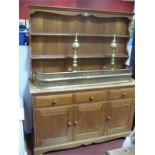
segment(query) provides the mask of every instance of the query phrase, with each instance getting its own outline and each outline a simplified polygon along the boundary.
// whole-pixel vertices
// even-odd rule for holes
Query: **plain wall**
[[[31,97],[29,89],[29,85],[30,69],[30,61],[29,50],[29,46],[21,45],[23,46],[19,46],[19,95],[22,100],[23,100],[24,106],[25,117],[24,124],[24,131],[27,133],[31,133],[32,127],[32,108]]]

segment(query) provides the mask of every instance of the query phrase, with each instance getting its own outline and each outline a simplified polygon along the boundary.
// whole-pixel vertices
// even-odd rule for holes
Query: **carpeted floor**
[[[104,155],[104,152],[108,150],[117,148],[121,147],[124,140],[123,138],[121,139],[119,139],[115,140],[102,143],[97,144],[93,144],[86,146],[81,146],[76,148],[63,150],[59,151],[53,151],[45,153],[44,155]],[[28,146],[28,148],[29,146],[31,150],[32,149],[32,145],[31,145],[30,141],[27,143],[30,143]],[[28,151],[28,155],[32,155],[31,151],[29,150]],[[26,140],[31,140],[29,138]]]

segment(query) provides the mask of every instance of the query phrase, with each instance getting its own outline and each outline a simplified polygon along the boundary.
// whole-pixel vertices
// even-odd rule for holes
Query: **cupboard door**
[[[74,108],[74,112],[73,129],[73,139],[76,140],[80,140],[84,139],[97,137],[103,134],[104,129],[104,125],[103,121],[105,117],[105,106],[103,106],[103,102],[98,102],[100,103],[95,102],[91,104],[86,104],[80,105]]]
[[[36,109],[34,115],[35,118],[34,122],[35,126],[34,125],[35,135],[35,145],[38,146],[44,146],[53,144],[62,143],[69,141],[72,139],[72,119],[73,117],[72,108],[63,106],[65,107],[52,108],[48,108]]]
[[[106,117],[107,125],[107,132],[108,134],[112,134],[122,132],[129,131],[131,128],[132,123],[133,119],[134,107],[134,99],[122,99],[124,100],[119,100],[111,101],[108,106],[108,112]]]

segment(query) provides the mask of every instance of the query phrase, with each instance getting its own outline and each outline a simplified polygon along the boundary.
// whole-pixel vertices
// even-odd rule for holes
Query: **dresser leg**
[[[43,152],[37,151],[36,152],[35,150],[34,155],[43,155]]]

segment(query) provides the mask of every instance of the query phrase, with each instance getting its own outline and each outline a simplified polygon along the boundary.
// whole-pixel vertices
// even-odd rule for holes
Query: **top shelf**
[[[33,36],[59,36],[70,37],[74,37],[75,35],[75,33],[39,33],[31,32],[30,35]],[[110,38],[115,36],[112,34],[84,34],[78,33],[78,36],[85,37],[110,37]],[[116,37],[121,38],[130,38],[130,36],[128,35],[117,35],[116,33]]]

